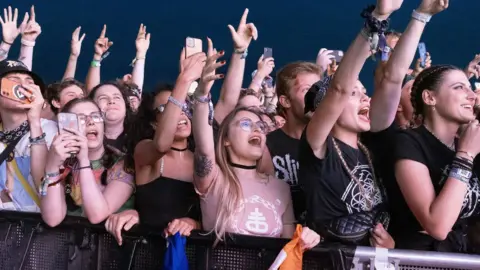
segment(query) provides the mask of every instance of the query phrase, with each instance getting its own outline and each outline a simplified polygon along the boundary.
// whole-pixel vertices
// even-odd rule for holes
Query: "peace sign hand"
[[[20,27],[22,35],[22,39],[29,41],[34,42],[41,33],[42,31],[41,27],[36,21],[36,17],[35,10],[34,6],[32,6],[30,12],[30,19],[28,13],[25,16],[24,22],[22,23]]]
[[[137,56],[137,58],[140,58],[145,57],[150,45],[150,33],[147,33],[146,28],[147,27],[142,24],[141,24],[138,32],[135,44],[136,44]]]
[[[101,33],[99,37],[96,41],[95,46],[95,58],[101,59],[101,58],[108,50],[113,44],[113,42],[109,41],[108,37],[106,37],[106,33],[107,27],[105,24],[104,26]]]
[[[237,30],[236,31],[232,25],[228,25],[234,42],[234,47],[237,51],[242,52],[246,50],[249,46],[252,39],[257,40],[258,36],[258,32],[257,29],[253,23],[247,23],[247,19],[249,11],[248,7],[244,12]]]
[[[78,26],[72,34],[71,47],[71,55],[74,56],[78,57],[80,55],[82,43],[84,39],[86,34],[85,33],[80,37],[81,26]]]

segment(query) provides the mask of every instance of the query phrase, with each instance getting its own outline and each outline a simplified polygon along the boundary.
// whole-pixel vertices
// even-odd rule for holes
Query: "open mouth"
[[[182,120],[178,122],[177,126],[180,127],[188,125],[187,124],[187,120]]]
[[[462,109],[463,108],[472,112],[473,112],[474,106],[470,105],[462,105]]]
[[[90,130],[92,131],[88,131],[86,134],[87,139],[90,140],[96,140],[98,136],[98,132],[94,130]]]
[[[250,137],[248,141],[249,144],[253,146],[260,147],[262,142],[262,140],[260,136],[259,136],[253,135],[255,136]]]
[[[359,110],[358,115],[359,115],[361,120],[369,122],[370,121],[369,114],[369,109],[371,108],[367,107],[364,107]]]

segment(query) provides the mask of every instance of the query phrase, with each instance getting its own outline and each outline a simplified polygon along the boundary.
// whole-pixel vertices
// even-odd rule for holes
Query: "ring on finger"
[[[35,101],[36,97],[33,93],[32,96],[31,94],[28,98],[27,96],[27,99],[32,102]]]

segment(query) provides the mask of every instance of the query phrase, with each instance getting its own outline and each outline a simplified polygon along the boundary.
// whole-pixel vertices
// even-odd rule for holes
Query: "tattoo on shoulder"
[[[205,177],[209,174],[210,174],[213,168],[213,164],[212,160],[207,157],[206,155],[196,154],[194,156],[194,173],[199,177]]]

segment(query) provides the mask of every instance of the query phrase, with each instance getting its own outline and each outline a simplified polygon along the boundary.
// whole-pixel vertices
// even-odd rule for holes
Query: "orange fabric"
[[[300,243],[300,238],[302,233],[303,227],[299,224],[297,224],[296,230],[293,237],[291,241],[284,246],[283,250],[287,255],[285,260],[278,269],[282,270],[301,270],[303,261],[303,253],[304,251]]]

